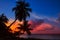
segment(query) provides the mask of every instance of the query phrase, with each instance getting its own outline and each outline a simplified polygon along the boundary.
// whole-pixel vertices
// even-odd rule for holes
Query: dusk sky
[[[36,31],[36,33],[40,32],[38,33],[56,33],[54,34],[59,33],[60,34],[59,30],[60,32],[60,24],[57,20],[56,22],[56,17],[57,19],[60,12],[60,0],[27,0],[25,1],[30,3],[30,8],[32,8],[32,13],[30,13],[31,15],[30,19],[33,19],[31,20],[36,19],[38,20],[36,21],[37,20],[31,21],[29,22],[33,24],[32,25],[36,28],[33,29],[36,29],[32,31],[35,33]],[[14,19],[14,12],[12,11],[12,7],[13,9],[16,5],[16,1],[18,0],[0,0],[0,14],[3,13],[10,19]],[[44,21],[45,22],[40,25],[41,24],[37,22],[39,22],[38,19],[39,21],[42,17]],[[46,19],[45,20],[45,18],[46,18]],[[10,22],[11,22],[11,21],[10,20]],[[35,24],[37,25],[34,25]],[[38,30],[38,28],[39,28],[39,29]],[[43,31],[42,32],[42,30],[43,30]],[[48,31],[47,32],[47,30],[48,30]]]
[[[35,15],[40,17],[41,16],[53,17],[54,18],[58,17],[58,15],[60,12],[60,0],[27,0],[25,1],[30,3],[30,7],[32,8],[32,13],[35,14]],[[17,0],[0,0],[0,15],[1,13],[5,13],[5,15],[9,18],[14,18],[14,12],[12,12],[12,8],[15,7],[16,3]]]

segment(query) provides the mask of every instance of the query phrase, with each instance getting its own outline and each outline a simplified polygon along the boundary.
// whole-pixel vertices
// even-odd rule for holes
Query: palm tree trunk
[[[15,23],[17,19],[16,19],[7,27],[9,28]]]

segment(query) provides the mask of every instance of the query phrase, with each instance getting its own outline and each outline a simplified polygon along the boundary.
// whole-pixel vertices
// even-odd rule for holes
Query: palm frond
[[[16,8],[15,6],[12,10],[12,11],[16,10]]]
[[[26,11],[32,12],[32,9],[30,8],[25,8]]]

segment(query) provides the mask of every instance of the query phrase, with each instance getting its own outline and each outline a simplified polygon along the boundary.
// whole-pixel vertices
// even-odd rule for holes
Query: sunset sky
[[[32,28],[34,29],[32,32],[32,33],[37,34],[60,34],[60,22],[56,20],[58,18],[60,11],[60,0],[27,0],[25,1],[30,3],[30,7],[32,8],[32,13],[30,13],[31,15],[29,22],[32,24]],[[0,14],[3,13],[10,19],[11,19],[9,22],[11,22],[11,20],[13,21],[14,19],[14,12],[12,12],[12,8],[15,7],[16,3],[17,0],[0,0]],[[38,23],[42,20],[41,19],[45,22],[42,22],[42,24]],[[18,27],[17,23],[18,22],[15,23]],[[29,19],[29,18],[28,17],[28,19]],[[9,23],[9,24],[10,24],[11,23]],[[13,25],[14,27],[14,24]]]

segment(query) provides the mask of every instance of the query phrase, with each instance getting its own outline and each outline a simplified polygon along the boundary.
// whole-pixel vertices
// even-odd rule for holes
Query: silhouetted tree
[[[20,24],[21,28],[19,28],[25,32],[28,32],[26,33],[30,35],[31,34],[30,30],[32,29],[28,27],[31,25],[27,23],[29,22],[25,20],[27,19],[26,18],[29,16],[30,17],[29,11],[30,12],[32,12],[31,8],[28,7],[30,6],[29,3],[27,3],[24,1],[19,1],[15,2],[17,3],[16,7],[13,8],[13,11],[15,11],[15,20],[12,24],[18,19],[20,21],[22,21],[23,19],[24,23],[25,24],[21,25]],[[18,34],[17,32],[16,34]]]
[[[26,17],[31,15],[29,13],[29,12],[32,12],[31,8],[29,8],[29,3],[25,3],[25,1],[18,1],[16,7],[13,8],[13,11],[15,11],[15,18],[19,20],[19,21],[26,20]]]
[[[30,17],[29,11],[30,12],[32,12],[31,8],[28,7],[30,6],[28,2],[27,4],[25,1],[17,1],[16,4],[17,2],[16,7],[13,8],[13,10],[15,13],[15,21],[8,27],[9,29],[11,25],[16,22],[16,20],[22,21],[23,20],[24,21],[23,25],[19,25],[22,27],[19,28],[20,30],[25,32],[29,35],[32,33],[29,31],[33,29],[29,28],[30,24],[27,23],[29,22],[25,19],[29,16]],[[22,33],[19,31],[20,32],[15,32],[14,34],[15,36],[18,35],[20,34],[18,33],[22,34],[24,33]]]
[[[5,17],[3,13],[1,16],[0,14],[0,37],[3,36],[7,35],[3,32],[6,32],[7,30],[7,26],[4,24],[7,23],[8,20],[6,16]]]
[[[15,2],[17,3],[16,7],[13,8],[13,11],[15,11],[15,20],[11,25],[10,24],[8,28],[5,24],[6,23],[8,22],[8,19],[4,14],[0,15],[0,37],[4,37],[8,36],[12,38],[13,36],[13,38],[17,36],[16,35],[20,34],[18,33],[24,34],[20,32],[20,31],[13,34],[9,32],[9,29],[12,24],[16,22],[16,20],[22,21],[23,20],[24,21],[23,25],[19,25],[22,27],[19,27],[20,30],[27,33],[29,35],[32,33],[29,31],[33,29],[29,28],[30,24],[27,23],[29,22],[25,19],[29,16],[30,17],[29,11],[30,12],[32,12],[31,8],[28,7],[30,6],[29,3],[27,3],[24,1],[19,1]]]
[[[12,34],[7,30],[9,30],[6,25],[7,24],[4,24],[8,22],[8,18],[3,14],[1,15],[0,16],[0,37],[4,37],[3,38],[7,36],[10,36]]]
[[[11,10],[15,11],[15,20],[9,27],[9,29],[11,25],[16,22],[17,18],[19,21],[26,20],[26,17],[31,15],[28,13],[33,11],[31,10],[32,9],[28,7],[30,6],[29,3],[25,3],[25,1],[17,1],[19,2],[15,2],[17,3],[16,7],[15,7]]]

